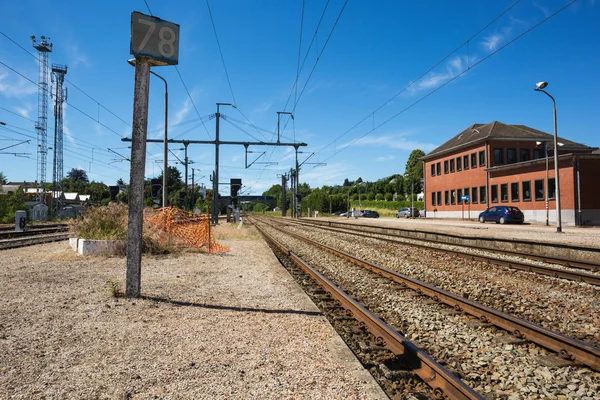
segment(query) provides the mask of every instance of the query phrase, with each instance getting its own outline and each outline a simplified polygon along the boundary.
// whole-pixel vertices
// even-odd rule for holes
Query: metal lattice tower
[[[35,126],[37,132],[38,142],[37,165],[37,176],[38,188],[42,188],[39,192],[41,203],[45,203],[43,185],[46,180],[47,139],[47,120],[48,96],[49,92],[48,87],[48,53],[52,51],[53,44],[49,42],[50,37],[41,36],[39,42],[32,34],[31,39],[33,43],[33,47],[38,50],[39,62],[38,102],[38,120]]]
[[[67,66],[56,64],[52,65],[53,80],[55,84],[55,103],[54,107],[55,123],[54,149],[53,170],[53,182],[52,187],[54,216],[58,216],[62,203],[60,199],[60,195],[63,190],[62,184],[63,180],[63,102],[66,101],[67,93],[65,88],[63,91],[64,76],[67,72]]]

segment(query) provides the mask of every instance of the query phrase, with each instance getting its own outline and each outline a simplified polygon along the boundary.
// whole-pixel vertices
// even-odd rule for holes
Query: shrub
[[[127,240],[128,209],[126,204],[113,202],[105,206],[87,208],[81,217],[71,221],[71,232],[78,237],[95,240]]]

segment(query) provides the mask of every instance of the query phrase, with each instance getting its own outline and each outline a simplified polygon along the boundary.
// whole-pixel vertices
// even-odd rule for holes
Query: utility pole
[[[185,161],[185,196],[186,208],[185,206],[186,210],[189,203],[188,180],[188,164],[189,164],[187,152],[187,148],[189,143],[184,143],[184,147],[185,155],[184,159]]]
[[[236,106],[230,103],[216,103],[217,111],[215,115],[216,119],[215,146],[215,175],[213,183],[213,190],[214,194],[213,196],[212,223],[216,225],[218,222],[219,209],[218,204],[219,178],[219,146],[220,142],[219,138],[220,130],[220,106],[230,106],[234,108],[238,108]]]

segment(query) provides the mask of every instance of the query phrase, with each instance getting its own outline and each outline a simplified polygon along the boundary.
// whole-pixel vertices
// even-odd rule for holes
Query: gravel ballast
[[[125,258],[81,257],[73,253],[66,241],[3,251],[0,260],[0,280],[3,284],[0,299],[0,398],[169,398],[212,399],[249,398],[374,399],[386,397],[324,318],[279,263],[265,243],[244,226],[242,236],[230,226],[218,226],[223,231],[231,231],[238,238],[219,241],[233,250],[229,253],[218,255],[190,252],[169,256],[144,256],[142,264],[142,299],[113,298],[111,291],[124,289]]]

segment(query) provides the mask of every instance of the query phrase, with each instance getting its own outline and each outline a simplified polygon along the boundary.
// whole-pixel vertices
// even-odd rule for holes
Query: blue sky
[[[37,82],[37,60],[14,43],[35,54],[29,36],[49,35],[54,46],[48,63],[67,64],[68,102],[65,106],[64,173],[75,167],[86,170],[91,179],[113,185],[119,177],[129,182],[129,164],[107,149],[129,157],[130,151],[120,137],[131,137],[134,69],[128,65],[131,11],[150,14],[180,25],[179,67],[152,67],[169,82],[169,137],[201,141],[214,139],[216,102],[235,103],[239,109],[222,106],[221,139],[232,141],[276,141],[277,111],[293,112],[296,118],[281,117],[281,141],[308,143],[298,158],[302,165],[300,180],[313,187],[341,184],[345,178],[373,181],[403,171],[410,152],[416,148],[429,152],[473,123],[486,123],[496,120],[511,124],[521,124],[552,133],[552,101],[543,94],[532,91],[536,82],[544,80],[557,102],[559,136],[594,147],[600,146],[600,40],[600,4],[592,0],[578,0],[535,28],[542,21],[571,2],[564,0],[542,1],[377,1],[273,0],[119,1],[0,1],[3,19],[0,29],[0,119],[0,149],[32,138],[31,142],[1,151],[30,154],[29,158],[0,153],[0,169],[11,181],[36,180],[36,152],[37,86],[23,77]],[[220,183],[242,177],[247,193],[259,194],[281,180],[278,176],[295,166],[293,147],[250,147],[249,161],[266,152],[256,163],[246,170],[244,146],[220,146]],[[148,137],[162,139],[164,84],[151,76]],[[214,145],[189,145],[188,156],[199,180],[209,186],[208,177],[214,168]],[[149,143],[145,176],[149,178],[161,174],[163,145]],[[54,116],[49,102],[48,143],[53,143]],[[48,151],[47,180],[52,180],[52,150]],[[181,146],[171,145],[171,150],[182,160]],[[172,153],[168,163],[184,170]],[[298,66],[304,62],[294,90]]]

